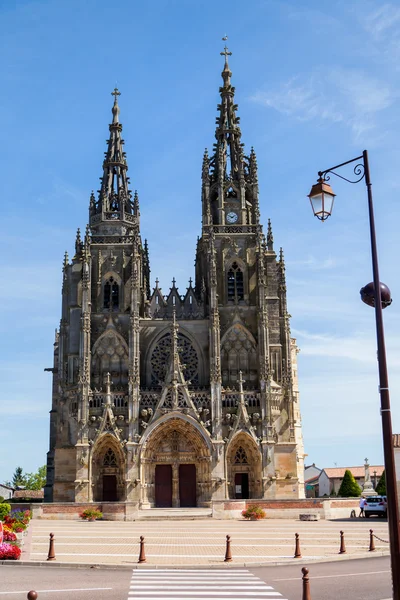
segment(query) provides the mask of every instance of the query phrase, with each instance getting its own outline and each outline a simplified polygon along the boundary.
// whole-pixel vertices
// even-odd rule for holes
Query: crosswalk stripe
[[[182,600],[190,598],[197,600],[284,600],[279,592],[245,569],[238,570],[216,569],[135,569],[132,574],[128,596],[128,600]]]
[[[198,590],[214,590],[223,589],[228,590],[232,589],[247,590],[261,590],[272,589],[272,586],[257,585],[253,584],[241,585],[229,585],[225,584],[219,585],[215,585],[210,583],[209,585],[197,585],[196,588]],[[181,590],[188,589],[193,589],[193,585],[178,585],[162,584],[156,585],[138,584],[136,583],[131,585],[131,590],[136,589],[142,590],[151,589]]]
[[[173,598],[177,596],[183,596],[187,597],[188,593],[190,597],[194,596],[206,598],[203,591],[195,591],[192,590],[188,591],[176,591],[159,594],[159,598]],[[274,591],[270,592],[265,591],[251,592],[246,592],[240,591],[240,594],[249,598],[256,599],[267,597],[278,596],[282,595]],[[133,598],[146,597],[149,595],[155,593],[152,591],[141,591],[139,596],[138,594],[133,595],[133,591],[129,593],[129,599]],[[234,592],[230,591],[220,591],[217,593],[221,596],[229,596],[230,598],[234,598]]]

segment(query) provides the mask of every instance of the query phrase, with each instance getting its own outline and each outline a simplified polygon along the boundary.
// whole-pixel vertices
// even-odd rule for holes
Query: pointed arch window
[[[104,286],[104,308],[109,309],[118,309],[119,305],[119,288],[118,284],[112,276],[106,282]]]
[[[242,446],[239,446],[237,450],[235,455],[234,462],[236,464],[248,464],[247,454],[245,450]]]
[[[234,262],[228,272],[227,279],[227,285],[228,301],[232,301],[236,302],[240,301],[244,299],[244,286],[243,273],[238,264]]]
[[[117,466],[117,461],[116,456],[112,449],[110,447],[105,454],[104,457],[103,462],[103,466],[107,467],[116,466]]]

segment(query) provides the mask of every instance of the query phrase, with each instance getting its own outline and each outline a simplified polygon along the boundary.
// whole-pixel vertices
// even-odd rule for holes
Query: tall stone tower
[[[184,294],[180,293],[174,278],[168,294],[163,294],[157,279],[151,291],[148,244],[141,239],[138,193],[131,194],[119,118],[118,89],[114,89],[113,115],[99,194],[90,196],[89,221],[83,241],[78,230],[72,261],[65,255],[63,271],[62,316],[54,347],[53,387],[46,495],[47,501],[138,501],[143,508],[158,506],[209,506],[212,501],[230,498],[304,498],[303,465],[304,456],[297,379],[297,346],[291,337],[286,300],[285,266],[282,249],[276,257],[270,221],[265,237],[260,220],[257,160],[253,148],[247,156],[244,151],[228,61],[229,52],[225,46],[216,132],[212,155],[204,154],[202,169],[202,232],[197,244],[194,286],[191,278]]]

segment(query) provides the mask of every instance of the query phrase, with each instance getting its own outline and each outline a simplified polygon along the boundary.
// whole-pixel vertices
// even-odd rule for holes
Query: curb
[[[362,560],[377,557],[391,556],[389,551],[374,551],[363,557],[347,555],[342,555],[335,557],[328,557],[316,560],[304,558],[287,561],[261,562],[247,562],[235,563],[234,560],[230,563],[224,563],[221,558],[221,563],[207,565],[187,564],[183,565],[171,564],[160,565],[148,563],[139,565],[136,561],[128,564],[86,563],[71,563],[65,562],[61,563],[42,561],[12,561],[6,560],[0,561],[0,566],[21,567],[39,567],[87,569],[118,570],[147,569],[193,569],[194,567],[199,570],[221,569],[221,567],[228,569],[233,568],[251,568],[281,566],[291,566],[299,564],[318,564],[348,560]]]

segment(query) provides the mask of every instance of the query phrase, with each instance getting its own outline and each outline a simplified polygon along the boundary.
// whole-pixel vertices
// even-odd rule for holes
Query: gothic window
[[[234,262],[228,272],[227,283],[228,301],[232,301],[237,302],[243,300],[244,296],[244,292],[243,273],[240,268],[238,264]]]
[[[240,325],[233,325],[226,333],[221,341],[221,360],[222,382],[225,387],[235,387],[239,378],[239,372],[242,371],[247,387],[252,388],[252,383],[256,382],[258,369],[257,358],[257,348],[254,339],[246,328]]]
[[[108,467],[117,466],[117,460],[115,454],[110,447],[105,454],[104,457],[103,462],[103,466]]]
[[[152,383],[157,385],[164,382],[171,352],[171,334],[167,332],[159,341],[155,347],[151,355]],[[198,383],[198,359],[197,352],[188,338],[182,334],[178,332],[178,351],[183,372],[185,379],[193,384]]]
[[[239,464],[248,464],[248,461],[246,452],[242,446],[239,446],[236,452],[234,460],[234,463]]]
[[[118,284],[113,277],[110,277],[104,286],[104,308],[109,309],[118,309],[119,305],[119,288]]]
[[[113,383],[116,385],[126,384],[128,379],[128,349],[124,340],[112,330],[109,330],[104,333],[95,344],[92,350],[92,359],[91,363],[92,369],[92,376],[93,384],[98,387],[102,386],[104,381],[104,377],[107,372],[111,373]]]

